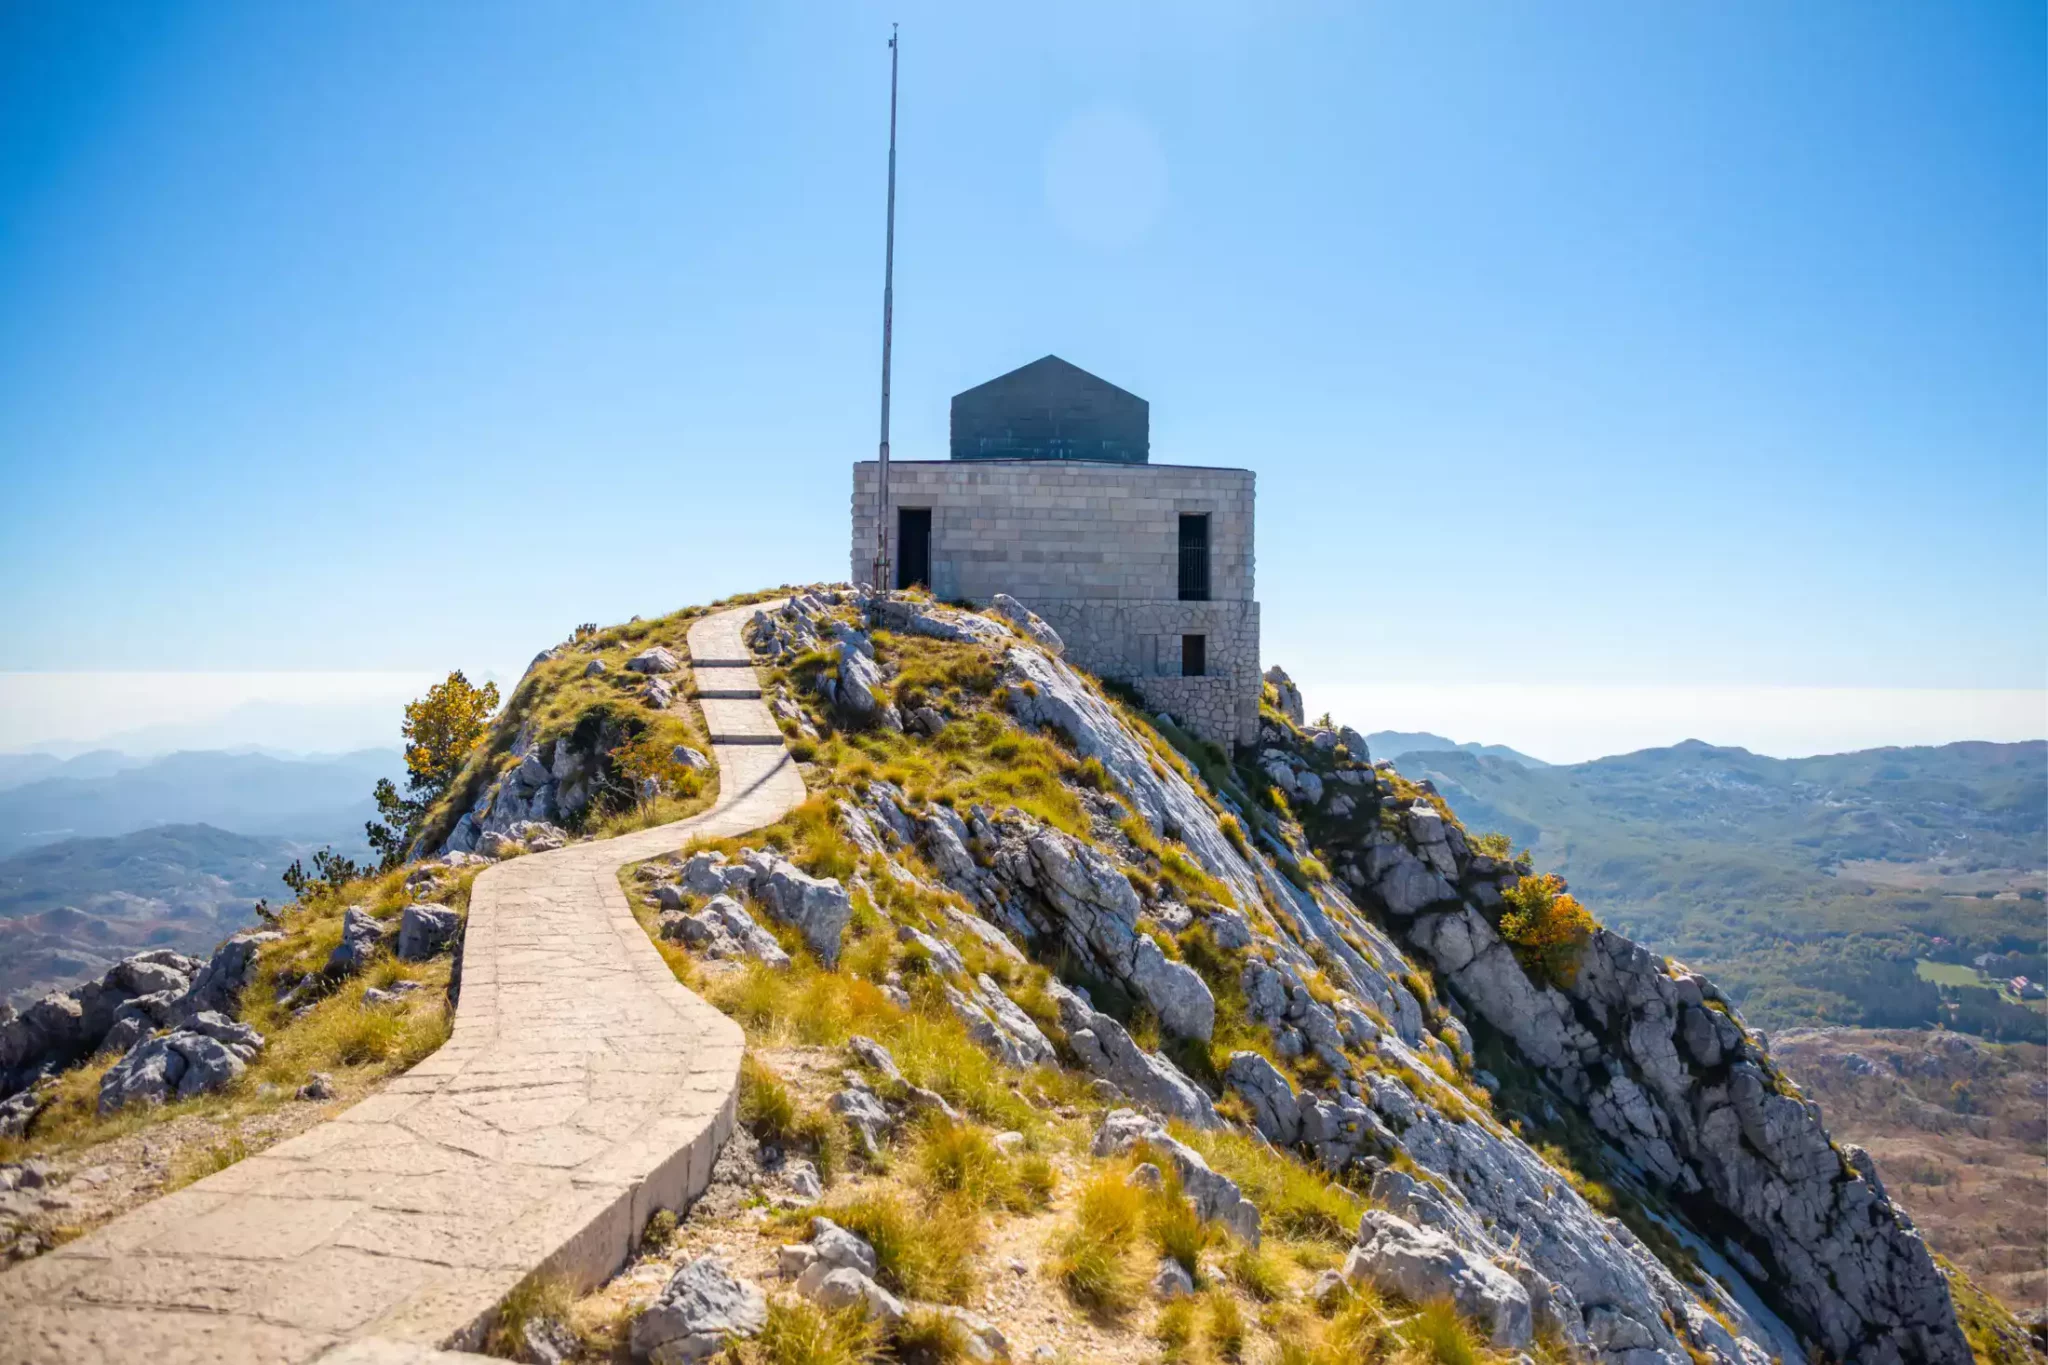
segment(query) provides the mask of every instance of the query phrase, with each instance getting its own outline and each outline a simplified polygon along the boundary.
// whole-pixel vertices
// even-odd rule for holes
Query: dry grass
[[[737,1356],[750,1365],[866,1365],[881,1354],[880,1332],[859,1303],[831,1313],[796,1298],[771,1300],[766,1323],[758,1337],[737,1347]]]
[[[980,1209],[959,1196],[930,1198],[914,1202],[897,1186],[878,1185],[853,1195],[831,1201],[819,1211],[865,1239],[875,1250],[878,1266],[877,1281],[893,1291],[914,1298],[953,1304],[966,1302],[980,1281],[975,1258],[983,1242],[985,1223]]]
[[[1057,1244],[1052,1274],[1074,1303],[1111,1318],[1128,1311],[1138,1300],[1143,1288],[1143,1275],[1133,1253],[1143,1230],[1146,1211],[1144,1193],[1126,1182],[1126,1168],[1118,1166],[1099,1171],[1081,1191],[1072,1226]]]

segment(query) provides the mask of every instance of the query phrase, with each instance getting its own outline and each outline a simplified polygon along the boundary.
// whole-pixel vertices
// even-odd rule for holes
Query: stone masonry
[[[983,605],[998,591],[1017,597],[1060,631],[1072,661],[1101,676],[1131,683],[1154,708],[1170,713],[1196,735],[1226,748],[1256,741],[1260,690],[1259,607],[1254,598],[1254,474],[1242,469],[1087,462],[974,460],[970,461],[891,461],[892,553],[902,509],[930,510],[929,587],[937,598]],[[853,467],[851,581],[871,579],[880,466],[866,460]],[[1179,599],[1180,516],[1189,512],[1208,516],[1209,600]],[[1207,660],[1201,676],[1184,676],[1183,640],[1201,635]]]

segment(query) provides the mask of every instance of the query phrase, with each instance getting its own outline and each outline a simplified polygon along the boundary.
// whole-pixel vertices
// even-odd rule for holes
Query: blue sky
[[[905,24],[895,402],[898,457],[940,457],[951,393],[1053,350],[1151,399],[1155,459],[1256,468],[1266,653],[1317,687],[1379,683],[2039,689],[2048,670],[2048,264],[2043,7],[2014,4],[1139,5],[223,4],[132,7],[15,3],[0,9],[0,572],[0,670],[508,670],[582,620],[619,620],[770,583],[844,574],[849,463],[874,446],[888,21]]]

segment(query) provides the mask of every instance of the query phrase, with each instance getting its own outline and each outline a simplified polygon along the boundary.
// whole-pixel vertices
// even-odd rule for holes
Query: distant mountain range
[[[0,858],[0,997],[19,1007],[47,992],[100,974],[117,959],[149,947],[168,947],[196,955],[206,954],[224,937],[252,922],[251,906],[257,898],[289,899],[280,875],[309,846],[272,837],[247,837],[200,824],[160,826],[115,837],[69,839]]]
[[[1458,749],[1407,753],[1396,762],[1405,776],[1431,782],[1472,830],[1499,830],[1532,851],[1539,867],[1563,872],[1597,915],[1623,931],[1714,975],[1758,1022],[1923,1026],[1943,1007],[1935,987],[1915,973],[1918,958],[1964,963],[1980,951],[2043,953],[2048,851],[2048,743],[1967,743],[1782,760],[1689,740],[1678,745],[1569,765],[1541,766]],[[1964,999],[1996,1036],[2031,1036],[2026,1019],[1979,992]]]
[[[372,749],[334,756],[298,759],[253,752],[182,752],[145,760],[101,750],[66,760],[43,754],[0,754],[0,857],[39,845],[70,838],[122,835],[158,824],[206,824],[248,835],[268,835],[296,841],[343,840],[360,843],[363,822],[375,814],[370,792],[379,778],[401,776],[404,762],[396,751]]]
[[[1503,745],[1490,745],[1471,742],[1460,744],[1445,737],[1428,732],[1378,731],[1366,736],[1371,756],[1374,760],[1384,759],[1394,762],[1397,770],[1405,771],[1400,760],[1414,755],[1448,751],[1459,751],[1503,760],[1524,766],[1538,768],[1550,766],[1543,761]]]

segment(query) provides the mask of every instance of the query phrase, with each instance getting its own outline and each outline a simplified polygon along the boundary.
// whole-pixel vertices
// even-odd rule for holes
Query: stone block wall
[[[1254,600],[1254,475],[1244,469],[1019,461],[891,462],[892,507],[931,510],[930,588],[939,598],[985,604],[995,592],[1007,592],[1041,614],[1062,634],[1073,662],[1102,676],[1131,682],[1156,709],[1167,710],[1199,736],[1224,747],[1255,742],[1260,681],[1258,604]],[[1179,516],[1184,513],[1207,514],[1210,534],[1210,600],[1179,601]],[[871,461],[855,464],[852,503],[851,580],[871,578],[879,465]],[[1182,677],[1181,639],[1192,633],[1206,636],[1206,676]]]

